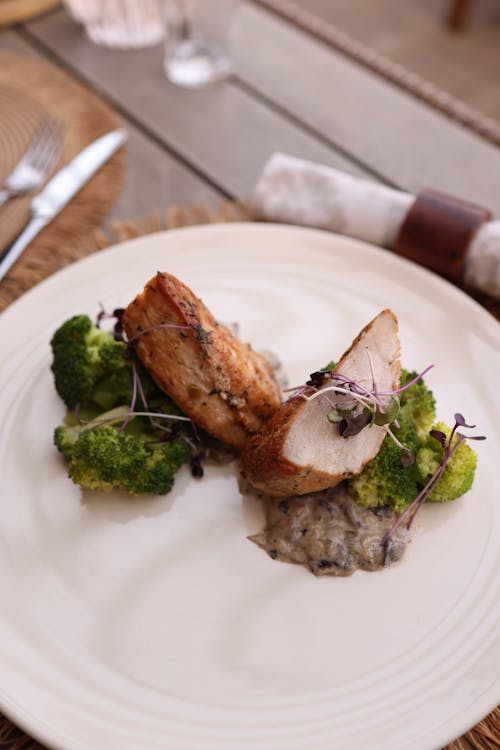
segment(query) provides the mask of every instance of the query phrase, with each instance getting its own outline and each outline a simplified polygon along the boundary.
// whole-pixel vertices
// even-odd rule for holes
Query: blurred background
[[[488,115],[500,120],[500,2],[496,0],[308,0],[306,4],[294,3],[297,7],[306,6],[310,13],[346,32],[359,41],[433,83]]]

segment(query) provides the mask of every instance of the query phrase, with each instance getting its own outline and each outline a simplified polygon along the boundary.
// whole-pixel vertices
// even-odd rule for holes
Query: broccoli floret
[[[335,368],[336,364],[336,362],[332,360],[330,362],[320,369],[321,372],[330,372]]]
[[[413,423],[419,439],[422,441],[426,439],[433,425],[436,418],[435,407],[435,399],[432,392],[422,378],[400,394],[400,413]],[[417,376],[417,372],[411,372],[403,369],[401,375],[400,388],[406,385]]]
[[[67,460],[71,457],[72,451],[81,431],[81,428],[77,426],[70,426],[63,425],[56,427],[54,433],[54,443],[58,450],[64,455]]]
[[[96,383],[91,395],[92,401],[102,409],[106,411],[118,405],[131,403],[133,396],[133,379],[132,362],[134,363],[146,401],[151,409],[156,404],[166,407],[163,410],[173,413],[174,404],[156,385],[152,378],[132,351],[127,359],[123,358],[119,366],[112,369],[111,373]],[[137,396],[137,403],[142,404],[141,398]]]
[[[78,405],[98,407],[102,411],[107,411],[117,406],[131,403],[133,396],[133,366],[139,378],[143,393],[150,408],[158,408],[169,413],[180,413],[172,401],[157,387],[154,381],[133,352],[127,350],[126,343],[119,341],[115,341],[113,335],[96,327],[87,315],[78,315],[68,320],[56,331],[51,342],[53,354],[52,370],[54,375],[56,390],[70,410]],[[137,403],[143,405],[139,395]]]
[[[51,341],[53,356],[52,368],[57,392],[68,407],[72,409],[78,404],[91,400],[93,390],[98,382],[120,368],[130,368],[123,356],[126,345],[122,342],[115,341],[112,334],[101,330],[94,325],[87,315],[77,315],[66,321],[55,333]]]
[[[379,452],[372,461],[368,463],[360,474],[348,481],[347,486],[350,493],[359,504],[367,507],[390,506],[400,513],[417,496],[419,489],[413,467],[405,467],[402,462],[403,452],[388,434],[384,440]],[[398,419],[400,430],[393,429],[399,441],[412,452],[416,452],[420,444],[416,431],[411,421],[401,414]]]
[[[78,425],[64,425],[56,428],[54,439],[55,444],[68,463],[68,474],[73,481],[86,489],[106,492],[115,489],[122,489],[134,495],[142,493],[165,494],[172,488],[175,474],[190,454],[190,447],[181,439],[175,439],[169,442],[154,442],[151,434],[130,434],[110,424],[98,424],[94,427],[91,423],[84,426]],[[103,414],[96,421],[105,420],[107,415]]]
[[[465,442],[461,442],[448,461],[444,470],[434,489],[427,499],[428,502],[449,502],[461,496],[471,488],[473,482],[477,461],[476,452]],[[443,458],[443,447],[438,441],[429,435],[427,439],[416,455],[416,468],[419,482],[423,487],[438,468]],[[438,423],[434,429],[441,431],[449,438],[452,429],[442,423]]]
[[[415,464],[405,467],[401,461],[404,454],[390,436],[386,436],[376,457],[366,465],[361,473],[347,482],[348,490],[359,504],[368,507],[389,506],[400,513],[414,500],[438,468],[443,458],[443,445],[429,434],[435,421],[435,400],[431,391],[421,379],[400,395],[400,411],[397,419],[401,429],[391,428],[402,444],[415,455]],[[448,502],[464,494],[472,485],[476,464],[476,453],[463,441],[457,448],[427,500],[431,502]],[[400,383],[403,387],[416,377],[418,373],[403,370]],[[444,433],[448,439],[452,430],[440,422],[433,428]]]
[[[68,473],[74,482],[87,489],[108,491],[114,488],[123,489],[132,494],[146,493],[165,494],[172,488],[175,473],[192,451],[173,426],[169,442],[164,439],[166,433],[144,418],[134,417],[122,432],[119,428],[128,415],[131,404],[135,411],[161,412],[180,415],[180,410],[157,386],[133,352],[129,351],[125,342],[115,340],[112,334],[99,330],[86,315],[78,315],[65,322],[55,333],[52,340],[53,360],[52,368],[55,379],[56,390],[69,408],[63,424],[55,429],[54,443],[68,463]],[[134,371],[140,382],[140,387],[134,389]],[[78,405],[78,413],[72,411]]]

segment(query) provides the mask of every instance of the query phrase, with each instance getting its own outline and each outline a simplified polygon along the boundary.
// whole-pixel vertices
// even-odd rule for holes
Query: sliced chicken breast
[[[133,340],[137,354],[156,382],[196,424],[217,438],[238,449],[242,448],[248,439],[280,405],[280,389],[271,367],[265,358],[240,341],[227,327],[218,323],[204,304],[187,286],[170,274],[158,273],[126,309],[121,320],[129,340]]]
[[[309,400],[301,396],[295,397],[283,405],[249,441],[242,455],[242,474],[251,485],[266,495],[278,497],[290,495],[299,495],[330,488],[345,479],[360,473],[364,466],[376,455],[387,432],[387,426],[367,426],[354,436],[344,437],[340,434],[338,425],[330,423],[327,415],[334,407],[349,399],[326,390],[334,383],[328,379],[319,389],[321,395]],[[373,388],[372,367],[378,392],[388,392],[398,387],[401,369],[397,319],[389,309],[383,311],[362,330],[349,349],[341,358],[334,371],[369,390]],[[388,402],[391,397],[386,397],[383,402]]]

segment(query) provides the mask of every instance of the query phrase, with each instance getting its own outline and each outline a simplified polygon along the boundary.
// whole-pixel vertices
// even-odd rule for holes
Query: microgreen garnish
[[[99,303],[100,310],[96,318],[96,326],[99,327],[103,319],[115,319],[113,331],[115,340],[120,341],[128,345],[132,344],[143,335],[155,330],[164,328],[178,330],[189,330],[193,327],[186,325],[180,325],[161,322],[140,330],[135,335],[130,338],[126,337],[123,327],[122,318],[126,308],[116,308],[110,313],[106,311],[102,303]]]
[[[105,418],[95,418],[88,422],[80,419],[79,423],[83,425],[82,432],[88,429],[92,429],[99,425],[107,424],[111,425],[123,422],[124,418],[145,417],[151,417],[190,422],[191,420],[185,416],[168,414],[161,412],[138,411],[130,412],[129,406],[122,405],[108,412]]]
[[[467,440],[483,441],[487,437],[480,435],[466,435],[457,431],[459,427],[470,429],[474,429],[475,425],[468,425],[462,414],[455,412],[454,417],[455,423],[448,437],[440,430],[434,429],[429,432],[430,436],[439,442],[443,449],[443,456],[436,470],[410,505],[398,516],[382,540],[382,544],[386,554],[391,545],[394,532],[402,523],[406,521],[406,528],[409,530],[418,512],[432,493],[446,468],[448,463],[461,443]]]
[[[179,325],[173,324],[163,323],[159,323],[143,329],[127,340],[128,345],[133,343],[142,336],[152,331],[164,328],[168,329],[181,330],[189,330],[192,328],[189,326]]]
[[[402,464],[409,466],[414,462],[414,455],[401,444],[390,427],[400,428],[397,419],[400,409],[399,394],[407,390],[425,375],[434,365],[430,365],[405,385],[389,391],[381,391],[377,385],[374,365],[370,350],[366,348],[371,378],[371,386],[367,387],[332,368],[311,373],[306,384],[295,388],[286,389],[293,394],[290,399],[301,398],[312,400],[322,396],[327,397],[330,408],[326,414],[328,422],[338,426],[339,434],[344,438],[355,436],[364,429],[373,425],[388,427],[388,434],[403,451]],[[349,398],[332,403],[327,393]]]
[[[331,376],[331,372],[325,371],[317,371],[310,374],[309,379],[305,385],[317,388],[321,387],[327,379]]]
[[[196,425],[193,421],[191,424],[192,432],[192,438],[183,437],[190,446],[192,451],[190,462],[192,476],[199,479],[204,476],[203,462],[207,459],[208,451],[204,445]]]
[[[173,440],[180,436],[190,446],[192,453],[190,461],[192,476],[198,478],[204,477],[203,463],[207,457],[208,452],[194,422],[186,416],[170,414],[160,411],[151,409],[147,401],[135,361],[134,344],[140,337],[158,329],[193,330],[193,326],[172,324],[162,322],[140,330],[128,339],[123,328],[122,317],[126,309],[118,307],[109,314],[100,302],[100,310],[96,319],[96,326],[100,327],[101,321],[105,319],[115,319],[113,331],[115,340],[126,344],[123,356],[131,361],[132,373],[132,392],[130,404],[119,409],[104,420],[95,420],[91,425],[102,424],[115,424],[121,422],[118,432],[123,432],[130,422],[136,417],[146,417],[154,430],[164,433],[162,440]],[[183,429],[180,435],[180,427],[179,422],[190,422],[191,436],[187,435]],[[162,419],[177,422],[177,424],[162,424]],[[142,403],[142,410],[136,410],[138,398]],[[158,441],[149,441],[153,443]]]
[[[362,411],[361,413],[355,416],[347,416],[342,419],[339,424],[339,434],[344,438],[352,437],[356,435],[367,426],[370,424],[372,417],[367,411]]]

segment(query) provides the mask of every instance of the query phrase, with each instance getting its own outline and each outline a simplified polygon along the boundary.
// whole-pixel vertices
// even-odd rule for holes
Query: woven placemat
[[[60,70],[41,60],[0,51],[0,185],[20,159],[42,117],[48,113],[62,122],[65,127],[65,137],[57,169],[99,136],[120,126],[118,118],[109,106],[93,93]],[[22,264],[16,264],[2,283],[0,301],[13,299],[26,290],[30,269],[37,273],[38,266],[42,265],[41,274],[48,275],[69,261],[68,254],[75,260],[84,249],[90,233],[100,225],[114,203],[123,185],[125,174],[125,157],[123,149],[105,164],[61,213],[54,222],[45,228],[25,253]],[[30,197],[12,199],[0,208],[0,250],[9,244],[28,220]]]
[[[61,0],[0,0],[0,26],[5,26],[10,24],[19,23],[49,11],[60,5]]]
[[[33,98],[24,94],[12,85],[5,85],[0,82],[0,110],[2,114],[0,121],[0,184],[3,185],[5,180],[20,161],[33,138],[37,129],[47,116],[47,110]],[[29,214],[29,207],[33,194],[12,198],[0,208],[0,254],[4,251],[18,235],[27,222]],[[50,174],[47,174],[46,181],[62,166],[64,158],[66,131],[64,131],[64,139]],[[3,77],[0,67],[0,81]]]
[[[500,122],[493,118],[486,116],[453,95],[355,39],[345,32],[311,12],[307,7],[307,3],[301,3],[297,0],[252,0],[257,4],[289,21],[328,45],[425,102],[449,117],[477,133],[494,144],[500,145]]]
[[[97,230],[76,247],[69,244],[60,247],[57,256],[59,267],[67,265],[75,260],[119,242],[163,230],[195,225],[220,222],[224,223],[253,220],[245,204],[223,201],[215,206],[173,206],[164,211],[156,210],[142,220],[128,220],[112,223],[107,231]],[[500,706],[472,729],[460,738],[448,745],[442,750],[500,750]],[[31,738],[0,714],[0,749],[5,750],[44,750],[43,746]],[[45,244],[35,247],[34,254],[39,260],[37,264],[30,263],[23,257],[18,265],[18,275],[22,282],[24,289],[28,289],[51,274],[55,269],[51,259],[50,268],[42,263],[46,248]],[[11,303],[19,296],[11,285],[0,290],[0,309]],[[500,303],[483,297],[480,301],[500,320]],[[38,245],[39,240],[35,240],[34,245]]]

